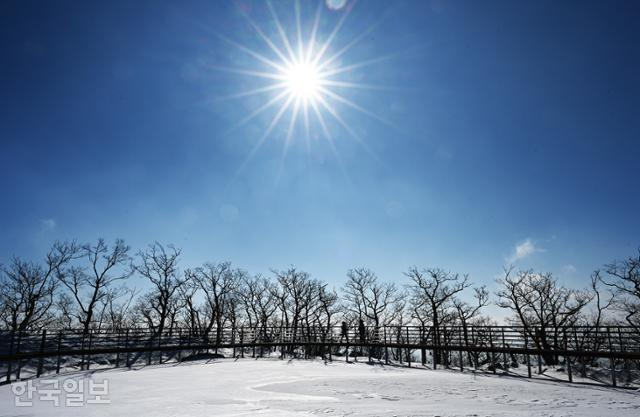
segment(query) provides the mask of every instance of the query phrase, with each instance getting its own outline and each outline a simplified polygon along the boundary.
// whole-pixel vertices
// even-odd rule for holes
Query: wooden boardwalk
[[[113,330],[92,330],[85,334],[79,330],[44,330],[40,332],[0,332],[0,370],[5,374],[4,383],[27,377],[60,372],[66,369],[89,369],[93,366],[131,366],[142,361],[147,364],[182,360],[185,356],[207,351],[223,351],[234,356],[273,354],[277,352],[282,357],[290,356],[321,357],[331,360],[338,354],[348,361],[350,355],[355,353],[373,360],[411,365],[416,360],[422,365],[463,368],[487,365],[495,372],[496,368],[506,369],[517,364],[526,365],[530,377],[535,366],[540,374],[544,365],[561,364],[566,368],[568,381],[572,381],[572,368],[580,368],[604,359],[611,372],[611,382],[615,387],[617,367],[637,367],[640,360],[640,335],[635,328],[622,326],[598,327],[573,327],[549,329],[502,326],[444,326],[439,328],[415,326],[386,326],[351,329],[344,335],[340,327],[243,327],[215,329],[207,333],[195,332],[180,328],[168,329],[160,333],[146,328],[133,328]]]

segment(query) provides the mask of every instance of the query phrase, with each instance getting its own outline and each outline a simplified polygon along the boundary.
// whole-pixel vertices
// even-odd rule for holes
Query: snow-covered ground
[[[343,416],[350,415],[373,416],[609,416],[640,416],[640,391],[560,382],[453,371],[395,367],[336,361],[326,364],[321,361],[262,359],[224,359],[144,367],[136,370],[109,370],[67,374],[57,378],[60,390],[84,385],[82,407],[65,407],[66,395],[59,396],[60,405],[56,407],[52,401],[38,399],[43,389],[55,387],[53,381],[45,378],[34,382],[33,406],[16,408],[11,386],[0,386],[0,416],[125,416],[129,417],[194,416],[310,415]],[[108,396],[109,404],[85,404],[90,398],[88,380],[100,382],[106,379],[109,384]]]

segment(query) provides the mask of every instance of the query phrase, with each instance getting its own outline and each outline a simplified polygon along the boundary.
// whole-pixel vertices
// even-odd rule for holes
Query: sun
[[[377,23],[351,39],[341,48],[335,44],[337,34],[353,8],[353,3],[342,8],[339,18],[332,31],[324,35],[320,29],[321,11],[325,1],[319,1],[314,20],[308,25],[303,25],[300,13],[300,1],[294,2],[295,22],[290,26],[283,26],[270,0],[266,2],[274,26],[269,34],[244,11],[240,11],[264,44],[265,51],[256,50],[218,34],[219,38],[233,47],[256,60],[256,67],[216,67],[217,69],[264,80],[264,86],[230,95],[225,98],[265,97],[264,101],[231,129],[242,126],[269,110],[273,110],[273,116],[256,143],[243,167],[280,123],[287,123],[284,138],[283,157],[296,137],[302,136],[308,144],[313,130],[315,137],[324,137],[328,142],[334,155],[338,158],[332,131],[326,122],[333,120],[353,139],[357,141],[367,152],[371,153],[365,141],[356,131],[344,116],[346,107],[391,126],[389,122],[347,98],[348,90],[370,90],[383,91],[385,87],[340,79],[355,70],[388,59],[389,56],[381,56],[345,65],[346,53],[373,31]]]
[[[294,62],[286,68],[283,74],[287,90],[294,97],[305,102],[315,99],[321,90],[322,80],[322,76],[319,67],[311,62]]]

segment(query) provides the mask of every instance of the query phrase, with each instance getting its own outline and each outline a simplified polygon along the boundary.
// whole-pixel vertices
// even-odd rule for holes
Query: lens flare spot
[[[336,10],[342,9],[346,4],[348,0],[326,0],[326,4],[329,9]]]

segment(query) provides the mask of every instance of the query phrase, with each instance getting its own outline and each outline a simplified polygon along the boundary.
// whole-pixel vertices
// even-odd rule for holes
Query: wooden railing
[[[234,356],[259,355],[276,351],[283,357],[287,355],[321,356],[330,359],[339,354],[349,361],[349,355],[357,354],[381,361],[412,364],[416,351],[422,365],[458,367],[462,370],[467,366],[477,368],[488,364],[489,370],[506,369],[519,363],[527,365],[528,377],[532,375],[532,356],[540,374],[543,366],[563,363],[569,381],[573,381],[572,368],[576,367],[583,372],[590,365],[607,358],[611,374],[611,384],[616,385],[616,366],[637,366],[640,359],[640,334],[632,327],[601,327],[529,328],[509,326],[445,326],[441,327],[393,326],[351,328],[345,333],[340,326],[324,327],[241,327],[214,329],[206,333],[174,328],[159,332],[145,328],[135,328],[112,330],[94,330],[84,333],[80,330],[44,330],[40,332],[14,332],[0,331],[0,370],[6,374],[3,382],[70,369],[88,369],[92,366],[131,366],[137,363],[150,363],[181,360],[198,352],[224,350]]]

